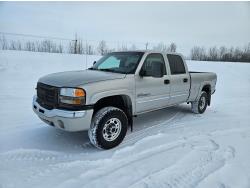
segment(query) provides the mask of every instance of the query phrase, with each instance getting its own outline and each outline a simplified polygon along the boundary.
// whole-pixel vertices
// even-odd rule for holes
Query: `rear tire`
[[[207,107],[208,103],[208,94],[204,91],[203,90],[200,96],[198,101],[195,101],[191,103],[191,107],[192,111],[193,112],[197,114],[201,114],[204,113]]]
[[[120,109],[115,107],[105,107],[101,109],[93,116],[92,121],[90,128],[88,132],[89,138],[91,142],[95,147],[103,149],[110,149],[117,146],[118,145],[122,142],[125,136],[127,131],[128,121],[126,114]]]

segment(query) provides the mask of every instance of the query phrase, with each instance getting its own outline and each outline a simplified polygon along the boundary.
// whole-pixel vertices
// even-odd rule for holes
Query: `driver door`
[[[165,62],[163,57],[162,54],[158,53],[150,53],[146,58],[142,66],[141,70],[145,71],[145,75],[142,77],[138,75],[135,79],[136,85],[136,113],[140,113],[153,110],[162,108],[168,105],[170,94],[170,78],[168,74],[167,76]],[[159,78],[154,77],[153,78],[151,74],[152,72],[152,63],[155,61],[160,61],[163,65],[163,76]]]

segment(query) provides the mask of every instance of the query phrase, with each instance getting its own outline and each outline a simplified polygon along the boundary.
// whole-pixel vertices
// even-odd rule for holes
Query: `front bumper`
[[[93,109],[78,111],[72,111],[55,109],[49,110],[44,108],[37,103],[37,98],[36,94],[33,98],[33,110],[38,116],[41,120],[50,125],[63,130],[68,131],[72,131],[70,132],[77,131],[88,130],[90,126],[93,112]]]

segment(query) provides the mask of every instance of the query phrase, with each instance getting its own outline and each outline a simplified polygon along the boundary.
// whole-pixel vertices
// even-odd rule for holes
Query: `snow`
[[[126,138],[120,146],[111,150],[98,150],[90,145],[86,132],[69,133],[49,127],[39,120],[32,110],[31,106],[32,98],[38,78],[49,73],[70,70],[86,69],[86,57],[81,55],[55,54],[28,52],[6,51],[0,51],[0,155],[0,188],[19,187],[111,187],[154,187],[196,187],[219,188],[230,187],[245,188],[250,187],[250,151],[249,147],[250,139],[250,64],[222,62],[196,62],[188,61],[189,69],[195,71],[209,71],[216,72],[218,77],[216,92],[212,97],[212,104],[203,115],[193,114],[190,109],[190,105],[184,104],[135,117],[134,133],[128,132]],[[99,58],[98,56],[87,56],[88,66],[95,60]]]

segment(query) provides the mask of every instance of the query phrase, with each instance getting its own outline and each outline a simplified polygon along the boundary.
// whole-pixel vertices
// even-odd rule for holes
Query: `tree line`
[[[242,48],[238,47],[235,48],[233,47],[228,48],[224,46],[219,47],[219,48],[215,46],[208,49],[207,50],[203,47],[196,46],[191,49],[191,53],[190,56],[191,60],[208,61],[220,61],[239,62],[250,62],[250,41],[246,46]]]
[[[0,49],[3,50],[14,50],[27,51],[40,52],[59,53],[64,53],[64,46],[61,44],[56,43],[51,40],[33,41],[25,41],[25,42],[18,40],[8,40],[3,36],[4,37],[0,37]]]
[[[124,44],[118,47],[112,47],[108,46],[107,42],[103,40],[99,41],[95,46],[87,41],[84,41],[76,36],[74,40],[70,40],[65,43],[54,41],[49,39],[41,40],[26,40],[28,41],[12,40],[6,39],[5,36],[0,36],[0,50],[16,50],[27,51],[40,52],[59,53],[82,54],[94,55],[95,54],[103,55],[110,52],[115,51],[124,51],[142,49],[133,44],[129,46]],[[191,49],[190,54],[188,58],[192,60],[207,61],[219,61],[242,62],[250,62],[250,41],[244,48],[236,47],[232,47],[228,48],[224,46],[218,47],[215,46],[207,49],[203,47],[196,46]],[[150,47],[150,49],[159,51],[168,52],[177,52],[177,44],[173,43],[167,45],[162,42]],[[148,50],[149,43],[145,43],[144,49]]]
[[[117,47],[110,47],[104,39],[100,41],[95,45],[88,43],[88,41],[84,41],[77,37],[73,40],[71,40],[66,43],[62,43],[60,42],[47,39],[43,40],[31,40],[33,41],[28,40],[24,41],[16,40],[11,40],[7,39],[3,36],[0,36],[0,49],[3,50],[12,50],[29,51],[38,52],[59,53],[82,54],[86,54],[91,55],[96,54],[103,55],[113,51],[125,51],[141,49],[142,48],[138,48],[135,44],[133,44],[129,46],[126,44],[122,44],[121,46]],[[167,45],[163,43],[160,43],[152,47],[153,50],[157,50],[169,52],[176,52],[177,47],[175,43],[170,43],[172,44]],[[147,49],[149,43],[145,43],[145,49]]]

